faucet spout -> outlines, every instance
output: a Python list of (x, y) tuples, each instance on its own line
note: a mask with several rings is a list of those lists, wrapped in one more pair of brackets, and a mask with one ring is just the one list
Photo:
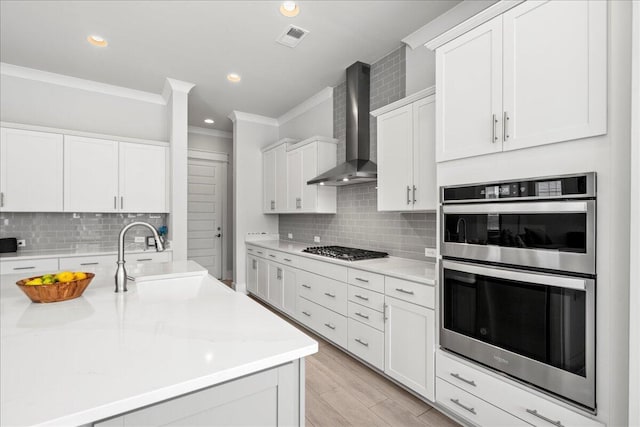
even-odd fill
[(160, 252), (164, 250), (164, 245), (154, 226), (146, 222), (137, 221), (139, 222), (133, 222), (123, 227), (119, 234), (117, 268), (115, 276), (115, 292), (118, 293), (127, 291), (127, 276), (124, 257), (125, 251), (125, 247), (124, 240), (126, 232), (131, 228), (135, 226), (143, 226), (148, 228), (152, 233), (156, 243), (156, 251)]

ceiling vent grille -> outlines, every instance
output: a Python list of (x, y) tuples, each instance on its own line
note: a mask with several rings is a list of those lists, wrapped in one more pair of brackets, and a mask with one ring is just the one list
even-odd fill
[(291, 25), (275, 40), (281, 44), (292, 48), (297, 46), (300, 42), (309, 32), (309, 31), (302, 28)]

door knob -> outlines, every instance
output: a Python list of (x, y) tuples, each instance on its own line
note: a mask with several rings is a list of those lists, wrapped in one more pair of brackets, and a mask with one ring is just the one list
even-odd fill
[(215, 236), (219, 238), (220, 236), (221, 238), (221, 233), (219, 233)]

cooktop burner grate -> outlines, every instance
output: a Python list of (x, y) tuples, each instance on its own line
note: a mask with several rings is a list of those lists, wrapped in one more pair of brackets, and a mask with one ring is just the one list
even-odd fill
[(309, 247), (303, 250), (303, 252), (349, 261), (353, 261), (388, 257), (388, 254), (384, 252), (379, 252), (361, 249), (338, 246), (320, 246), (318, 247)]

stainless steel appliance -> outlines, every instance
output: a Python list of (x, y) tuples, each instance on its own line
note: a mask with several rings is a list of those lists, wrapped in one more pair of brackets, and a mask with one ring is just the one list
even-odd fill
[(575, 404), (595, 410), (595, 323), (596, 279), (595, 248), (596, 178), (593, 173), (441, 188), (442, 213), (440, 286), (441, 301), (440, 345), (444, 348), (554, 394)]
[(309, 247), (303, 250), (303, 252), (349, 261), (353, 261), (388, 257), (387, 253), (347, 247), (337, 246), (320, 246), (318, 247)]

